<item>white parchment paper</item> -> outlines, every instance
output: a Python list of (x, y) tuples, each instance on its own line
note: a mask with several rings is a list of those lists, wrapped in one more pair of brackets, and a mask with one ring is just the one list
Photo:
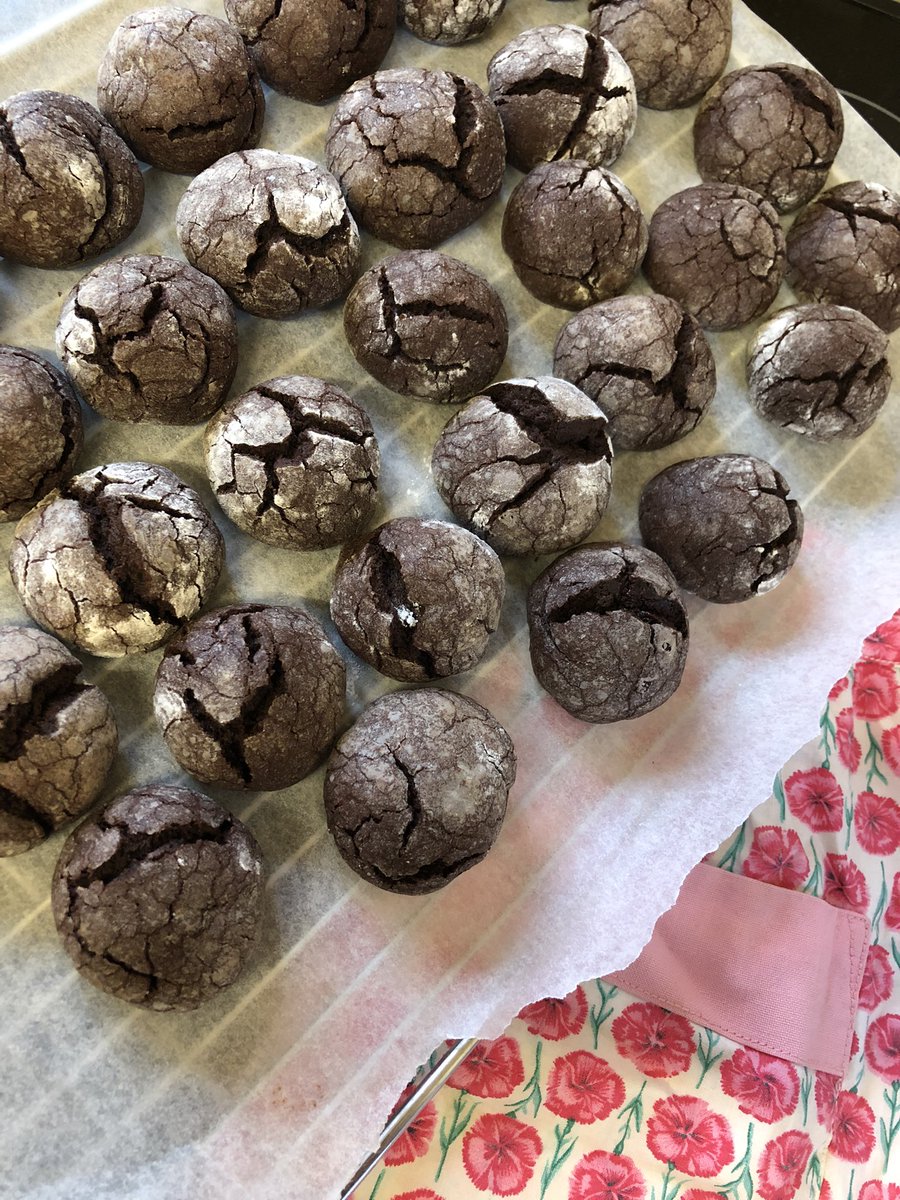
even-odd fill
[[(636, 496), (649, 475), (680, 458), (725, 450), (755, 452), (779, 467), (804, 506), (808, 527), (799, 563), (781, 587), (747, 604), (717, 607), (690, 601), (691, 647), (684, 682), (671, 702), (639, 721), (599, 728), (577, 723), (539, 692), (529, 671), (523, 593), (543, 563), (508, 563), (509, 590), (500, 627), (480, 668), (452, 683), (493, 709), (516, 741), (520, 772), (501, 839), (485, 862), (430, 899), (392, 896), (363, 883), (345, 867), (327, 836), (321, 805), (321, 770), (299, 786), (274, 794), (215, 793), (249, 823), (262, 845), (269, 871), (265, 933), (253, 966), (232, 990), (198, 1013), (159, 1015), (130, 1009), (81, 982), (56, 943), (47, 889), (62, 834), (28, 856), (0, 861), (0, 1195), (5, 1198), (272, 1197), (331, 1200), (375, 1140), (389, 1108), (413, 1070), (443, 1037), (497, 1033), (522, 1004), (625, 965), (636, 955), (689, 869), (767, 795), (774, 771), (812, 734), (828, 687), (852, 660), (860, 638), (896, 607), (900, 586), (900, 409), (895, 395), (873, 429), (856, 442), (822, 446), (784, 435), (758, 421), (746, 402), (742, 376), (747, 330), (711, 336), (719, 371), (719, 391), (705, 422), (683, 442), (652, 454), (622, 454), (614, 465), (613, 499), (595, 538), (636, 538)], [(321, 374), (368, 406), (384, 452), (384, 514), (446, 515), (427, 473), (432, 443), (451, 412), (393, 396), (362, 374), (344, 343), (338, 307), (282, 323), (241, 316), (238, 390), (279, 373)], [(202, 470), (201, 430), (119, 425), (89, 416), (82, 468), (112, 460), (145, 459), (167, 464), (204, 495), (228, 538), (228, 565), (213, 603), (247, 600), (300, 603), (325, 620), (336, 551), (295, 555), (264, 547), (230, 527), (215, 507)], [(134, 1), (78, 2), (68, 23), (41, 26), (47, 5), (7, 0), (20, 15), (12, 38), (0, 43), (0, 95), (47, 86), (93, 99), (96, 66), (112, 30)], [(519, 176), (510, 169), (502, 201), (481, 222), (441, 247), (488, 273), (508, 306), (512, 332), (505, 376), (550, 372), (553, 341), (567, 314), (536, 303), (516, 280), (498, 245), (503, 203)], [(157, 653), (124, 661), (87, 660), (86, 676), (106, 689), (119, 715), (122, 745), (110, 792), (153, 780), (189, 784), (170, 759), (149, 714)], [(635, 137), (616, 167), (649, 215), (668, 194), (697, 181), (691, 154), (692, 110), (659, 114), (641, 108)], [(50, 354), (61, 301), (83, 270), (39, 271), (1, 263), (0, 340)], [(519, 30), (552, 21), (585, 21), (584, 3), (512, 0), (489, 39), (470, 47), (442, 50), (399, 33), (385, 65), (448, 66), (484, 84), (488, 57)], [(329, 111), (270, 94), (262, 145), (321, 159)], [(174, 234), (174, 211), (188, 180), (150, 170), (144, 220), (118, 251), (181, 254)], [(848, 106), (847, 133), (831, 182), (863, 177), (900, 188), (900, 163)], [(732, 67), (801, 57), (737, 2)], [(392, 684), (348, 656), (351, 715)], [(0, 585), (0, 620), (26, 620), (4, 572)], [(366, 267), (389, 249), (366, 237)], [(0, 527), (0, 555), (6, 556), (13, 527)], [(892, 350), (895, 379), (900, 377), (897, 334)], [(222, 15), (213, 0), (192, 5)]]

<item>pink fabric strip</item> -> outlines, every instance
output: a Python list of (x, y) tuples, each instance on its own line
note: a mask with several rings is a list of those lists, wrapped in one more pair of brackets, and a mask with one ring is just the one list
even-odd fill
[(675, 905), (659, 918), (649, 943), (629, 967), (606, 978), (627, 992), (656, 1003), (747, 1046), (823, 1072), (842, 1075), (849, 1061), (854, 1020), (870, 931), (868, 920), (816, 897), (774, 886), (701, 863), (687, 876)]

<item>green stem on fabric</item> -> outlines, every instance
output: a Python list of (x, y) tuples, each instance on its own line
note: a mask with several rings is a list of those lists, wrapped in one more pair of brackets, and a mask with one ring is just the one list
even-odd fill
[(540, 1068), (543, 1043), (539, 1038), (536, 1043), (534, 1070), (525, 1084), (522, 1097), (517, 1101), (508, 1103), (506, 1107), (510, 1116), (515, 1116), (533, 1106), (532, 1115), (536, 1117), (542, 1103), (542, 1093), (540, 1085)]
[(803, 1125), (807, 1125), (809, 1100), (813, 1085), (813, 1077), (809, 1067), (803, 1067), (803, 1080), (801, 1084), (800, 1094), (803, 1116)]
[(626, 1103), (617, 1115), (620, 1119), (625, 1118), (624, 1124), (620, 1126), (620, 1139), (614, 1148), (613, 1153), (617, 1155), (622, 1155), (627, 1138), (631, 1135), (631, 1126), (633, 1121), (635, 1133), (640, 1131), (643, 1118), (643, 1107), (642, 1096), (647, 1083), (645, 1078), (639, 1091), (632, 1100)]
[(873, 735), (871, 726), (867, 721), (866, 725), (868, 736), (869, 746), (865, 757), (865, 761), (868, 767), (867, 774), (867, 790), (871, 790), (875, 778), (879, 779), (883, 784), (887, 784), (887, 778), (877, 765), (884, 756), (877, 740)]
[(820, 740), (823, 750), (823, 765), (826, 770), (830, 768), (830, 755), (836, 744), (836, 730), (830, 716), (830, 705), (826, 705), (825, 709), (820, 719), (819, 723), (822, 734)]
[(884, 1154), (884, 1173), (886, 1178), (894, 1140), (900, 1132), (900, 1080), (893, 1082), (890, 1088), (885, 1089), (883, 1096), (889, 1112), (887, 1122), (883, 1117), (879, 1121), (879, 1136), (882, 1150)]
[(589, 1018), (593, 1035), (593, 1044), (595, 1051), (598, 1047), (599, 1039), (599, 1031), (604, 1022), (611, 1016), (613, 1009), (611, 1001), (618, 991), (616, 985), (610, 985), (607, 991), (598, 978), (595, 982), (601, 997), (601, 1005), (598, 1011), (593, 1005), (590, 1010)]
[(848, 1195), (847, 1200), (852, 1200), (853, 1196), (853, 1192), (855, 1172), (855, 1168), (851, 1170), (849, 1181), (848, 1191)]
[(684, 1185), (685, 1181), (683, 1180), (677, 1183), (669, 1189), (669, 1185), (674, 1168), (674, 1163), (670, 1161), (667, 1165), (667, 1169), (662, 1182), (662, 1188), (660, 1200), (675, 1200)]
[(814, 867), (810, 877), (801, 889), (802, 892), (810, 894), (817, 895), (821, 883), (822, 871), (814, 841), (810, 840), (810, 848), (814, 863)]
[(435, 1176), (435, 1182), (439, 1179), (447, 1158), (450, 1147), (460, 1137), (467, 1127), (478, 1106), (478, 1102), (473, 1102), (470, 1108), (466, 1112), (466, 1103), (467, 1093), (462, 1089), (455, 1100), (449, 1124), (446, 1117), (442, 1119), (439, 1134), (441, 1153)]
[(557, 1124), (554, 1129), (555, 1144), (552, 1159), (545, 1165), (541, 1178), (541, 1188), (538, 1200), (544, 1200), (546, 1192), (552, 1181), (561, 1169), (575, 1148), (577, 1137), (571, 1134), (575, 1123), (573, 1119), (568, 1119), (565, 1124)]
[(818, 1153), (813, 1153), (808, 1164), (805, 1176), (811, 1195), (818, 1195), (821, 1190), (821, 1166)]
[(880, 923), (886, 907), (888, 898), (888, 888), (886, 879), (885, 866), (883, 858), (881, 862), (882, 885), (878, 902), (872, 920), (872, 939), (873, 943), (878, 943), (880, 934)]
[(786, 799), (783, 784), (780, 774), (776, 774), (773, 784), (773, 793), (779, 804), (779, 814), (780, 820), (784, 821), (786, 817)]
[(737, 857), (740, 853), (744, 845), (746, 832), (746, 821), (737, 830), (731, 845), (717, 865), (722, 869), (732, 870), (736, 861)]
[(696, 1090), (701, 1087), (708, 1072), (723, 1056), (723, 1052), (714, 1053), (721, 1038), (710, 1029), (703, 1029), (698, 1040), (697, 1058), (701, 1064), (701, 1073), (696, 1085)]
[(739, 1191), (743, 1188), (746, 1195), (746, 1200), (751, 1200), (754, 1190), (754, 1186), (750, 1166), (752, 1150), (754, 1127), (752, 1121), (748, 1126), (747, 1144), (743, 1156), (735, 1165), (731, 1180), (724, 1185), (717, 1185), (717, 1189), (723, 1197), (730, 1196), (736, 1199)]
[(373, 1188), (369, 1196), (369, 1200), (375, 1200), (377, 1194), (386, 1175), (386, 1169), (382, 1169), (376, 1180)]
[(892, 938), (891, 941), (891, 950), (892, 956), (898, 968), (900, 968), (900, 948), (897, 943), (896, 939)]

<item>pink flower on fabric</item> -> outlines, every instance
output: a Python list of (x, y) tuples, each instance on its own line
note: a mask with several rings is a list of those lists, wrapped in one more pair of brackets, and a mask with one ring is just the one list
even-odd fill
[(851, 772), (856, 771), (861, 759), (861, 748), (854, 731), (854, 714), (852, 708), (848, 707), (842, 710), (838, 715), (835, 722), (836, 742), (839, 757), (844, 766)]
[(863, 1097), (848, 1091), (842, 1091), (838, 1098), (831, 1140), (829, 1148), (836, 1157), (849, 1163), (864, 1163), (868, 1160), (875, 1146), (875, 1120), (874, 1113), (870, 1105)]
[(722, 1200), (721, 1193), (696, 1188), (692, 1188), (680, 1194), (681, 1200)]
[(819, 1195), (819, 1200), (832, 1200), (832, 1191), (830, 1183), (827, 1180), (822, 1183)]
[(630, 1157), (610, 1153), (602, 1150), (595, 1150), (585, 1155), (572, 1171), (569, 1184), (568, 1200), (643, 1200), (646, 1194), (646, 1185), (644, 1177)]
[(604, 1119), (623, 1104), (625, 1099), (625, 1087), (622, 1078), (601, 1058), (587, 1051), (578, 1050), (556, 1059), (549, 1073), (545, 1105), (549, 1111), (568, 1120), (573, 1120), (580, 1124), (587, 1124)]
[(522, 1192), (533, 1175), (535, 1164), (543, 1149), (541, 1138), (535, 1128), (516, 1119), (502, 1114), (487, 1113), (481, 1116), (464, 1136), (462, 1154), (465, 1170), (473, 1185), (479, 1190), (502, 1196), (514, 1195)]
[(849, 678), (846, 674), (832, 686), (827, 698), (829, 702), (837, 699), (848, 686), (849, 682)]
[(815, 832), (838, 831), (842, 828), (844, 801), (841, 789), (834, 775), (824, 767), (794, 772), (784, 783), (788, 807), (794, 816)]
[(764, 1148), (758, 1164), (758, 1193), (762, 1200), (792, 1200), (801, 1185), (802, 1177), (814, 1148), (808, 1135), (799, 1131), (789, 1131), (769, 1141)]
[(524, 1022), (529, 1033), (551, 1041), (557, 1041), (576, 1034), (583, 1028), (587, 1016), (588, 1004), (583, 988), (579, 986), (563, 999), (548, 998), (525, 1006), (517, 1016)]
[(900, 662), (900, 611), (877, 627), (875, 631), (866, 639), (863, 645), (863, 655), (867, 658), (873, 659), (883, 662)]
[(394, 1200), (442, 1200), (444, 1199), (430, 1188), (418, 1188), (413, 1191), (408, 1191), (394, 1197)]
[(900, 1184), (886, 1183), (880, 1181), (872, 1180), (863, 1184), (858, 1195), (858, 1200), (900, 1200)]
[(853, 706), (858, 717), (867, 720), (879, 720), (892, 714), (898, 707), (898, 693), (894, 668), (888, 663), (863, 659), (855, 665), (852, 693)]
[(857, 839), (862, 848), (873, 855), (887, 856), (894, 853), (900, 845), (900, 807), (893, 799), (867, 791), (859, 793), (855, 806), (853, 821)]
[(839, 1094), (841, 1089), (841, 1076), (818, 1071), (816, 1075), (815, 1094), (816, 1109), (818, 1121), (829, 1133), (832, 1129)]
[(888, 1013), (874, 1020), (868, 1028), (865, 1041), (865, 1058), (870, 1068), (881, 1078), (889, 1082), (900, 1081), (900, 1014)]
[(752, 845), (742, 868), (744, 876), (789, 889), (798, 889), (806, 880), (810, 871), (809, 862), (798, 834), (794, 830), (773, 826), (761, 826), (754, 831)]
[(435, 1130), (437, 1119), (437, 1112), (434, 1102), (429, 1102), (420, 1112), (385, 1154), (384, 1161), (386, 1165), (392, 1166), (410, 1163), (427, 1153)]
[(868, 887), (863, 873), (859, 867), (844, 854), (826, 854), (824, 860), (824, 899), (834, 906), (863, 913), (867, 910), (869, 899)]
[(771, 1124), (788, 1116), (795, 1110), (799, 1099), (799, 1078), (796, 1068), (785, 1060), (755, 1050), (742, 1048), (720, 1066), (723, 1092), (737, 1100), (741, 1111), (762, 1122)]
[(890, 956), (886, 948), (878, 945), (872, 945), (869, 949), (859, 995), (859, 1006), (866, 1011), (872, 1011), (891, 996), (893, 985), (893, 969)]
[(647, 1145), (653, 1155), (660, 1161), (673, 1163), (677, 1170), (687, 1175), (705, 1178), (716, 1175), (735, 1155), (729, 1123), (698, 1096), (677, 1095), (657, 1100), (647, 1124)]
[(478, 1043), (473, 1051), (453, 1073), (448, 1081), (448, 1086), (466, 1091), (475, 1096), (496, 1099), (508, 1097), (524, 1080), (524, 1070), (518, 1043), (512, 1037), (502, 1037), (492, 1041), (483, 1041)]
[(893, 773), (900, 776), (900, 724), (885, 730), (882, 734), (881, 746), (885, 760)]
[(885, 923), (891, 930), (900, 930), (900, 871), (894, 875), (890, 901), (884, 915)]
[(649, 1003), (634, 1003), (625, 1008), (612, 1024), (612, 1033), (619, 1053), (635, 1065), (641, 1073), (651, 1078), (662, 1078), (678, 1075), (690, 1067), (696, 1048), (693, 1027), (686, 1019), (657, 1005)]

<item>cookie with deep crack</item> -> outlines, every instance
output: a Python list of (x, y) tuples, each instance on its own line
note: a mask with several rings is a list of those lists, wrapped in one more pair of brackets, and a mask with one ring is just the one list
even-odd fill
[(506, 810), (508, 793), (516, 776), (516, 758), (511, 738), (490, 712), (467, 697), (440, 688), (393, 692), (374, 701), (339, 742), (328, 763), (323, 791), (327, 825), (344, 860), (360, 877), (386, 890), (407, 895), (427, 894), (442, 887), (484, 859), (499, 834)]
[(480, 37), (490, 29), (502, 13), (507, 0), (399, 0), (398, 13), (400, 21), (411, 33), (425, 41), (445, 45), (457, 45)]
[(260, 848), (250, 831), (216, 802), (190, 789), (154, 785), (133, 790), (113, 801), (71, 833), (62, 849), (51, 884), (51, 909), (63, 946), (84, 979), (111, 996), (157, 1011), (194, 1009), (234, 983), (251, 957), (261, 924), (262, 865)]

